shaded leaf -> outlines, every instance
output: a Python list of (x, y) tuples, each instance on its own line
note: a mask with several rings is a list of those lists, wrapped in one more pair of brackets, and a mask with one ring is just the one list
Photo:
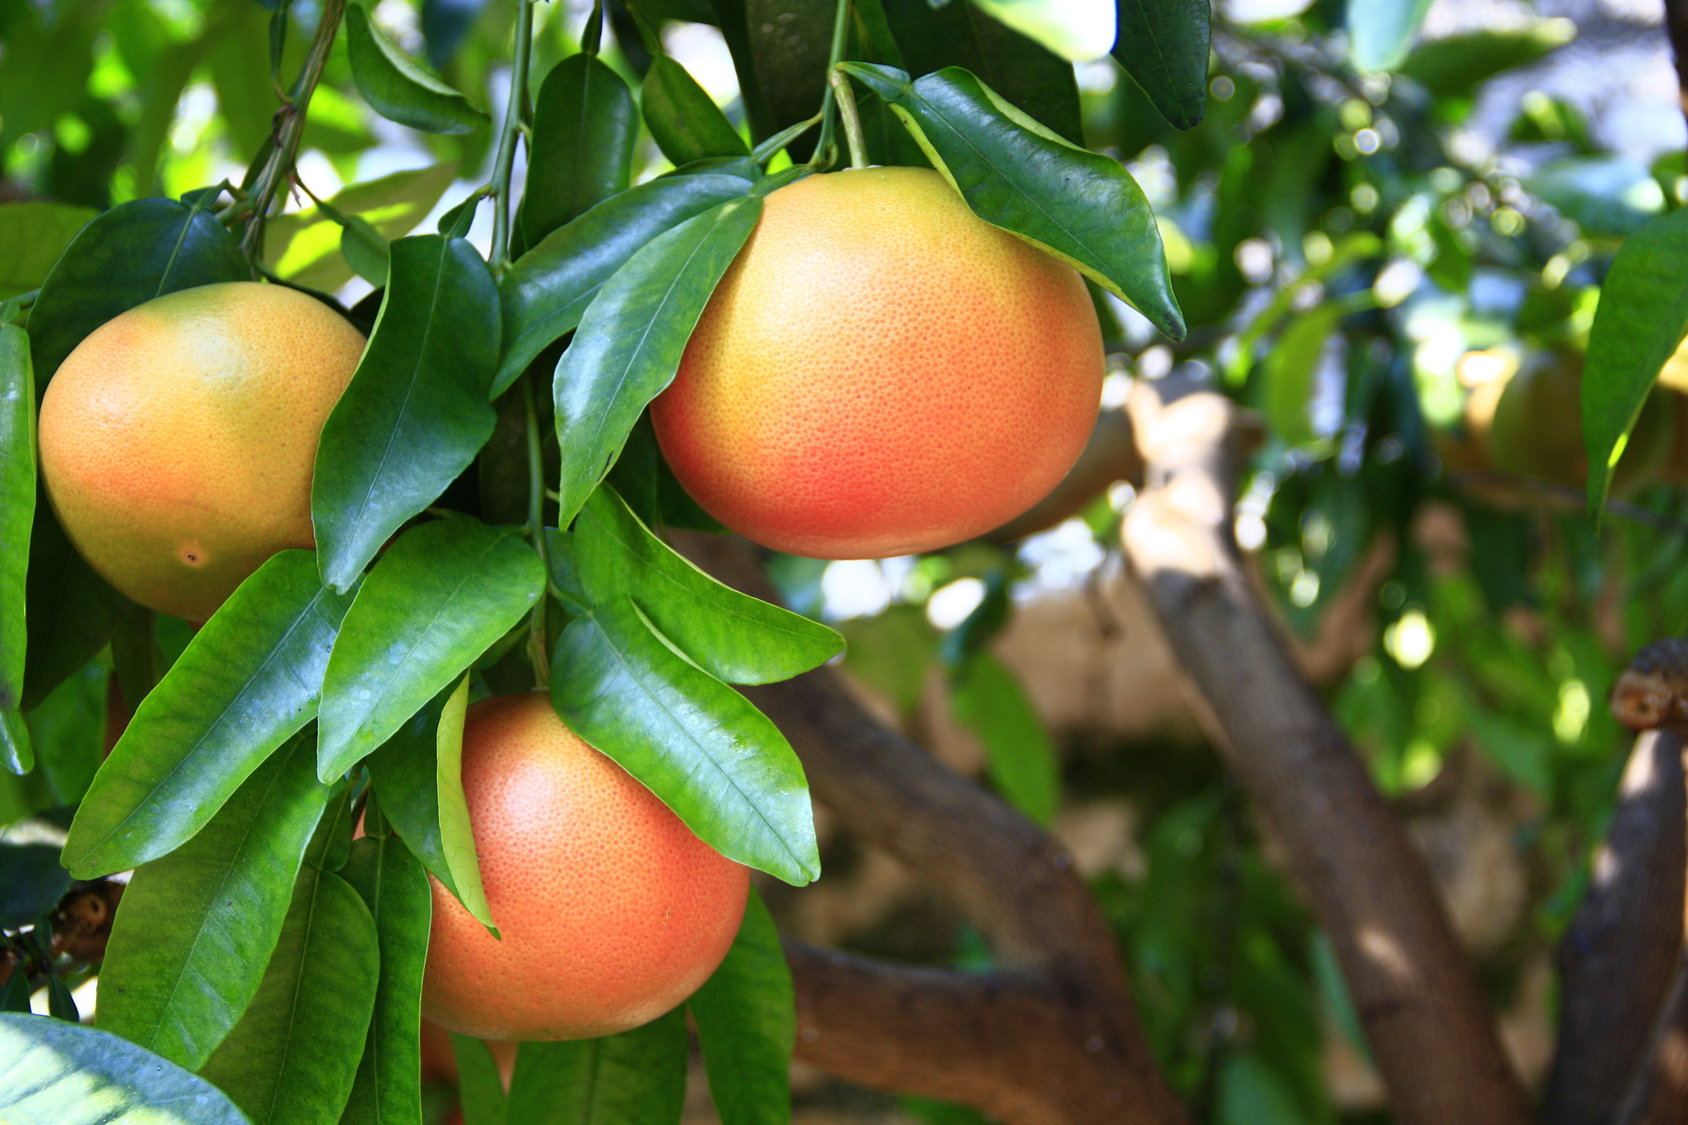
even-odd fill
[(42, 829), (42, 821), (23, 821), (0, 830), (0, 930), (15, 930), (44, 916), (53, 910), (71, 886), (71, 878), (58, 862), (58, 847)]
[(688, 339), (714, 289), (760, 217), (761, 198), (753, 195), (720, 204), (653, 239), (607, 281), (586, 311), (572, 343), (557, 368), (554, 385), (557, 430), (562, 460), (558, 522), (565, 527), (608, 471), (645, 406), (672, 381)]
[(1533, 21), (1520, 27), (1484, 29), (1425, 42), (1414, 48), (1396, 72), (1420, 83), (1436, 98), (1470, 96), (1481, 83), (1503, 72), (1534, 63), (1576, 38), (1576, 25), (1569, 19), (1559, 18)]
[(749, 155), (748, 146), (720, 109), (680, 62), (663, 53), (652, 58), (641, 87), (640, 97), (641, 112), (659, 148), (676, 166), (711, 157)]
[(61, 683), (102, 649), (125, 614), (135, 606), (93, 571), (68, 540), (39, 486), (31, 531), (26, 593), (27, 647), (22, 705), (26, 711), (40, 705)]
[(980, 217), (1052, 253), (1138, 309), (1167, 336), (1181, 340), (1186, 328), (1174, 297), (1155, 218), (1141, 189), (1117, 161), (1070, 144), (1001, 100), (972, 74), (952, 67), (910, 82), (901, 70), (861, 63), (844, 63), (841, 67), (888, 101), (938, 168)]
[(407, 56), (374, 27), (368, 12), (359, 3), (348, 3), (345, 13), (348, 52), (354, 81), (369, 105), (384, 117), (427, 133), (460, 134), (476, 131), (488, 122), (488, 114), (470, 104), (465, 96), (434, 77)]
[(956, 718), (975, 733), (984, 744), (990, 779), (1001, 794), (1029, 817), (1045, 827), (1052, 823), (1061, 801), (1059, 764), (1052, 740), (1016, 676), (987, 651), (974, 654), (955, 676), (952, 701)]
[(504, 1125), (508, 1119), (507, 1098), (497, 1063), (485, 1041), (452, 1032), (451, 1039), (459, 1073), (459, 1097), (464, 1125)]
[(204, 1080), (107, 1031), (29, 1014), (0, 1013), (0, 1056), (9, 1060), (0, 1080), (0, 1118), (14, 1125), (248, 1125), (248, 1119), (219, 1091)]
[(1292, 445), (1306, 444), (1316, 437), (1312, 416), (1315, 376), (1327, 345), (1343, 314), (1341, 305), (1327, 302), (1292, 318), (1270, 351), (1263, 365), (1267, 411), (1275, 431), (1285, 443)]
[(132, 877), (115, 920), (102, 970), (99, 1010), (100, 1024), (191, 1070), (202, 1067), (251, 1003), (283, 928), (306, 848), (322, 816), (331, 792), (315, 779), (311, 737), (304, 733), (260, 766), (196, 837), (166, 857), (141, 866)]
[(684, 1109), (688, 1047), (684, 1008), (677, 1008), (646, 1025), (608, 1037), (572, 1041), (523, 1043), (518, 1053), (506, 1110), (507, 1120), (524, 1125), (677, 1125)]
[[(22, 706), (27, 645), (26, 604), (28, 549), (37, 496), (35, 435), (35, 397), (28, 334), (15, 324), (0, 324), (0, 540), (8, 545), (0, 555), (0, 713), (16, 716)], [(7, 735), (0, 735), (0, 767), (15, 773), (29, 772), (34, 758), (20, 719), (6, 722)]]
[(752, 887), (737, 937), (720, 966), (686, 1004), (698, 1028), (712, 1099), (722, 1125), (787, 1125), (791, 1117), (790, 1068), (796, 1033), (795, 999), (792, 979), (775, 924), (759, 894)]
[(569, 727), (647, 786), (703, 840), (723, 854), (799, 886), (813, 880), (820, 871), (807, 786), (800, 763), (780, 731), (746, 699), (679, 656), (630, 599), (622, 596), (567, 624), (552, 665), (551, 693), (556, 708)]
[(109, 670), (96, 658), (65, 679), (46, 699), (22, 717), (38, 761), (38, 778), (44, 782), (56, 806), (71, 809), (82, 800), (103, 759), (107, 743), (107, 706)]
[(0, 301), (40, 287), (56, 261), (78, 232), (99, 213), (95, 209), (55, 202), (24, 201), (0, 205)]
[(594, 603), (608, 603), (623, 593), (631, 596), (663, 635), (708, 674), (729, 683), (756, 684), (782, 681), (823, 663), (843, 650), (843, 638), (828, 627), (720, 584), (659, 540), (607, 486), (594, 493), (580, 513), (575, 536), (577, 564), (587, 593)]
[(364, 1050), (341, 1123), (345, 1125), (390, 1125), (420, 1120), (422, 1112), (420, 1082), (421, 1064), (420, 1033), (422, 975), (425, 962), (432, 908), (430, 885), (422, 866), (396, 837), (390, 836), (354, 840), (343, 876), (364, 901), (374, 919), (378, 946), (379, 974), (373, 1013)]
[(596, 56), (580, 53), (558, 61), (542, 82), (534, 105), (531, 149), (519, 222), (525, 246), (534, 246), (549, 233), (628, 187), (640, 121), (633, 96), (625, 81)]
[(1168, 122), (1178, 129), (1190, 129), (1200, 122), (1204, 111), (1208, 74), (1211, 7), (1208, 0), (1116, 0), (1117, 37), (1111, 52)]
[(88, 333), (126, 310), (162, 294), (206, 284), (250, 279), (251, 273), (236, 241), (209, 213), (169, 199), (143, 197), (111, 209), (83, 227), (47, 276), (30, 314), (29, 325), (38, 396), (65, 357)]
[(320, 713), (319, 776), (329, 779), (346, 771), (378, 747), (522, 618), (543, 593), (546, 575), (536, 553), (516, 537), (466, 518), (420, 524), (399, 537), (372, 571), (352, 604), (326, 669)]
[(155, 690), (140, 705), (94, 781), (77, 814), (65, 851), (66, 865), (81, 878), (92, 878), (133, 867), (168, 853), (198, 832), (262, 761), (314, 717), (331, 647), (353, 597), (323, 589), (310, 552), (287, 550), (271, 558), (236, 590), (197, 634)]
[(488, 385), (498, 360), (499, 330), (498, 294), (486, 264), (466, 240), (427, 235), (398, 240), (391, 244), (391, 278), (376, 326), (352, 380), (323, 427), (312, 484), (312, 515), (321, 570), (328, 585), (345, 590), (397, 529), (436, 498), (468, 466), (493, 432), (497, 414), (487, 400)]

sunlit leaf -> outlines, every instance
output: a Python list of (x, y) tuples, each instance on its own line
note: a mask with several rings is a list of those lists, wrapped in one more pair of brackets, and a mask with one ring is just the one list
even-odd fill
[(1181, 129), (1193, 128), (1203, 116), (1207, 87), (1211, 10), (1208, 0), (1116, 0), (1118, 30), (1112, 53), (1170, 124)]
[(31, 769), (34, 757), (19, 715), (22, 705), (27, 644), (26, 607), (28, 548), (36, 501), (35, 398), (28, 334), (16, 325), (0, 324), (0, 539), (9, 545), (0, 555), (0, 715), (11, 716), (0, 720), (0, 767), (21, 774)]
[(748, 155), (749, 147), (707, 93), (680, 62), (665, 54), (657, 54), (652, 60), (641, 86), (640, 106), (643, 117), (663, 154), (677, 166), (711, 157)]
[(76, 235), (98, 212), (90, 208), (55, 202), (25, 201), (0, 205), (0, 300), (40, 287), (60, 255)]

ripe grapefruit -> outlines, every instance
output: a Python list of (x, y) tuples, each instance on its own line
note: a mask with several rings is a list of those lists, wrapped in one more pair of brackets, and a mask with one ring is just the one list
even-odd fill
[(546, 1040), (596, 1037), (638, 1026), (672, 1009), (699, 987), (724, 957), (738, 930), (748, 892), (748, 870), (705, 845), (649, 790), (567, 728), (543, 693), (492, 698), (469, 707), (464, 734), (462, 777), (487, 900), (503, 940), (495, 939), (436, 881), (433, 885), (434, 914), (424, 979), (423, 1016), (453, 1031), (488, 1039)]
[(236, 281), (179, 291), (139, 305), (96, 329), (65, 359), (47, 386), (38, 424), (41, 468), (47, 496), (72, 543), (98, 572), (123, 594), (155, 610), (202, 622), (267, 558), (286, 547), (314, 547), (310, 510), (311, 475), (321, 429), (356, 367), (365, 343), (360, 333), (329, 307), (303, 293), (277, 285)]
[(871, 167), (809, 177), (770, 193), (757, 227), (717, 288), (690, 339), (674, 382), (651, 406), (659, 444), (679, 480), (707, 512), (746, 537), (779, 550), (822, 558), (885, 557), (941, 548), (995, 528), (1029, 508), (1058, 483), (1082, 450), (1098, 415), (1104, 361), (1098, 319), (1079, 274), (1059, 260), (977, 217), (936, 171)]

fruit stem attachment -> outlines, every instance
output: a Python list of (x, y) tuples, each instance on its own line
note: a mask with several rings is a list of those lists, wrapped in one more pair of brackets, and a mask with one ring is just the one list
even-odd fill
[(518, 0), (519, 8), (509, 96), (500, 134), (491, 193), (495, 196), (493, 237), (490, 249), (490, 262), (495, 275), (500, 275), (508, 265), (511, 230), (511, 182), (519, 127), (530, 112), (528, 90), (534, 17), (532, 0)]
[(832, 162), (833, 156), (835, 117), (833, 111), (837, 84), (832, 75), (843, 58), (846, 43), (852, 0), (837, 0), (834, 25), (828, 63), (828, 83), (823, 93), (823, 101), (820, 112), (822, 120), (821, 131), (810, 166), (818, 169)]
[(865, 140), (857, 106), (847, 78), (836, 65), (829, 72), (829, 87), (836, 92), (837, 103), (842, 117), (844, 132), (850, 156), (850, 167), (855, 170), (869, 167), (865, 152)]
[(309, 102), (330, 54), (346, 5), (346, 0), (325, 0), (307, 56), (291, 96), (275, 114), (275, 142), (251, 192), (251, 207), (241, 241), (241, 252), (252, 262), (261, 256), (267, 213), (280, 186), (291, 178), (295, 159), (303, 134)]
[[(531, 373), (525, 371), (520, 379), (526, 418), (525, 425), (529, 475), (528, 531), (546, 574), (547, 590), (551, 581), (543, 518), (543, 505), (546, 495), (539, 423)], [(538, 686), (542, 690), (549, 686), (549, 661), (547, 649), (546, 620), (548, 597), (542, 594), (531, 613), (528, 647)]]

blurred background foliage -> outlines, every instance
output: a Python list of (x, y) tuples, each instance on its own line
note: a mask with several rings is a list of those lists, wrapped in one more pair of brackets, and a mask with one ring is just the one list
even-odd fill
[[(1640, 645), (1678, 631), (1688, 611), (1688, 384), (1667, 373), (1629, 448), (1602, 533), (1583, 512), (1576, 386), (1600, 282), (1620, 239), (1651, 217), (1682, 205), (1688, 181), (1663, 29), (1623, 4), (1413, 3), (1406, 0), (1225, 3), (1216, 12), (1205, 119), (1175, 132), (1111, 57), (1068, 66), (968, 7), (885, 0), (858, 6), (900, 29), (931, 27), (932, 59), (903, 59), (914, 71), (952, 61), (963, 20), (975, 67), (1048, 123), (1127, 163), (1155, 204), (1190, 338), (1169, 346), (1125, 305), (1103, 300), (1111, 366), (1103, 408), (1118, 410), (1131, 379), (1203, 372), (1249, 408), (1250, 447), (1239, 489), (1236, 535), (1302, 659), (1426, 848), (1528, 1079), (1539, 1081), (1551, 1046), (1553, 948), (1576, 906), (1628, 746), (1604, 704), (1615, 675)], [(1331, 955), (1179, 689), (1178, 675), (1119, 559), (1117, 521), (1136, 493), (1122, 478), (1072, 516), (1029, 537), (879, 563), (773, 560), (792, 606), (838, 624), (851, 641), (845, 668), (880, 713), (1000, 791), (1067, 842), (1115, 927), (1159, 1061), (1201, 1120), (1241, 1125), (1382, 1121), (1381, 1096)], [(239, 178), (270, 135), (273, 58), (291, 75), (315, 22), (313, 0), (293, 0), (278, 38), (264, 3), (238, 0), (0, 0), (0, 298), (29, 290), (96, 208)], [(342, 253), (342, 229), (311, 196), (396, 238), (440, 214), (484, 180), (492, 131), (425, 137), (374, 117), (354, 94), (342, 38), (311, 106), (298, 195), (269, 233), (268, 262), (282, 275), (355, 301), (370, 290)], [(982, 964), (979, 936), (909, 873), (823, 824), (828, 876), (816, 889), (769, 891), (788, 930), (850, 948), (939, 963)], [(375, 22), (479, 106), (495, 108), (514, 10), (484, 0), (381, 0)], [(29, 716), (54, 775), (0, 776), (0, 823), (78, 799), (99, 759), (107, 673), (97, 666), (68, 681)], [(776, 56), (747, 96), (705, 0), (660, 0), (639, 9), (737, 125), (779, 108)], [(978, 1120), (969, 1110), (841, 1093), (815, 1077), (797, 1087), (800, 1109), (941, 1122)], [(587, 9), (540, 5), (535, 75), (573, 51)], [(634, 82), (649, 60), (627, 12), (611, 4), (612, 64)], [(870, 96), (863, 104), (881, 161), (919, 159), (885, 122)], [(669, 167), (647, 135), (640, 143), (639, 179)], [(783, 0), (761, 6), (803, 19), (826, 7)]]

